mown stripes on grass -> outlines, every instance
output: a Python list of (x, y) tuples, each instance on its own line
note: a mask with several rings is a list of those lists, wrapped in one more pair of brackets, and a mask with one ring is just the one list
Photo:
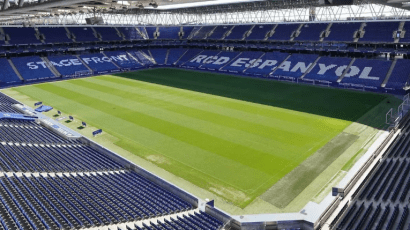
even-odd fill
[[(196, 76), (188, 79), (184, 71), (174, 79), (167, 79), (161, 69), (133, 73), (136, 78), (146, 79), (153, 76), (155, 80), (161, 79), (172, 85), (192, 85), (193, 89), (204, 87), (214, 95), (124, 78), (109, 76), (104, 76), (21, 87), (16, 90), (79, 118), (119, 138), (118, 145), (157, 164), (161, 167), (202, 187), (214, 191), (218, 188), (218, 194), (242, 207), (261, 194), (291, 171), (349, 125), (351, 121), (324, 116), (329, 110), (326, 105), (336, 109), (335, 114), (352, 113), (339, 111), (347, 107), (340, 108), (321, 102), (306, 101), (302, 94), (307, 91), (303, 88), (297, 92), (283, 91), (275, 99), (261, 81), (254, 80), (257, 87), (253, 87), (247, 79), (239, 88), (240, 79), (219, 75), (220, 82), (210, 82), (216, 77), (209, 73), (209, 83), (200, 77), (197, 83)], [(292, 96), (296, 107), (304, 103), (327, 110), (322, 114), (319, 112), (315, 114), (307, 113), (305, 104), (296, 110), (290, 110), (291, 106), (281, 108), (268, 105), (282, 100), (288, 102)], [(319, 93), (321, 89), (313, 88), (311, 94)], [(236, 100), (243, 98), (249, 96), (249, 100)], [(216, 96), (222, 94), (233, 98)], [(345, 91), (338, 96), (346, 96)], [(236, 96), (242, 92), (241, 98)], [(309, 94), (308, 101), (313, 98)], [(236, 192), (241, 195), (232, 196)], [(258, 100), (265, 103), (257, 104)], [(356, 106), (356, 102), (349, 106)], [(343, 102), (342, 106), (348, 105)]]

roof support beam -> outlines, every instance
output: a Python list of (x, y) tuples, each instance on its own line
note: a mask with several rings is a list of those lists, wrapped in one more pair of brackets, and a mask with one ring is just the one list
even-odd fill
[(2, 10), (7, 10), (9, 6), (9, 0), (4, 0)]
[(24, 3), (24, 0), (19, 0), (19, 4), (18, 2), (19, 7), (22, 7)]

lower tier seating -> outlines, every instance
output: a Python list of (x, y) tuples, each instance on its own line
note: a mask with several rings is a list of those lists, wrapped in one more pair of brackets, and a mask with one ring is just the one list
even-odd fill
[(80, 57), (84, 63), (88, 65), (93, 71), (94, 73), (99, 74), (110, 73), (115, 72), (119, 72), (119, 69), (111, 62), (110, 58), (107, 57), (100, 53), (93, 53), (95, 54), (81, 55)]
[(73, 77), (79, 74), (82, 75), (91, 75), (91, 74), (87, 67), (83, 65), (83, 64), (77, 57), (73, 56), (50, 56), (48, 58), (51, 63), (59, 72), (64, 77)]
[(56, 77), (50, 70), (47, 66), (47, 65), (40, 57), (36, 56), (30, 56), (28, 57), (21, 57), (11, 58), (12, 61), (19, 72), (23, 78), (27, 81), (43, 80), (46, 79), (50, 78), (54, 78)]

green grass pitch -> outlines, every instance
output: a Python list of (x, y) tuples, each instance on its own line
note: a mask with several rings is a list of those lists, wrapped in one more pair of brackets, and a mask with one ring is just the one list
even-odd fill
[[(292, 171), (295, 183), (291, 185), (284, 184), (277, 192), (286, 200), (290, 201), (299, 194), (288, 190), (300, 191), (308, 185), (297, 180), (311, 181), (335, 158), (331, 155), (312, 160), (311, 156), (342, 132), (346, 128), (388, 97), (383, 95), (317, 87), (199, 72), (170, 69), (156, 69), (122, 74), (115, 76), (101, 76), (19, 87), (14, 90), (52, 106), (66, 114), (70, 114), (119, 138), (117, 145), (158, 165), (162, 168), (197, 185), (221, 196), (240, 207), (244, 207), (257, 197), (261, 195)], [(310, 167), (321, 170), (303, 171), (299, 174), (293, 171), (304, 162), (308, 162)], [(355, 138), (346, 138), (350, 143)]]

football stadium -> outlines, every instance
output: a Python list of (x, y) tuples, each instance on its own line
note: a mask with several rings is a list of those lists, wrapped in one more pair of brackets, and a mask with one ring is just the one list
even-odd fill
[(410, 114), (410, 19), (409, 2), (401, 0), (131, 0), (0, 0), (0, 230), (88, 229), (93, 230), (388, 230), (410, 230)]

